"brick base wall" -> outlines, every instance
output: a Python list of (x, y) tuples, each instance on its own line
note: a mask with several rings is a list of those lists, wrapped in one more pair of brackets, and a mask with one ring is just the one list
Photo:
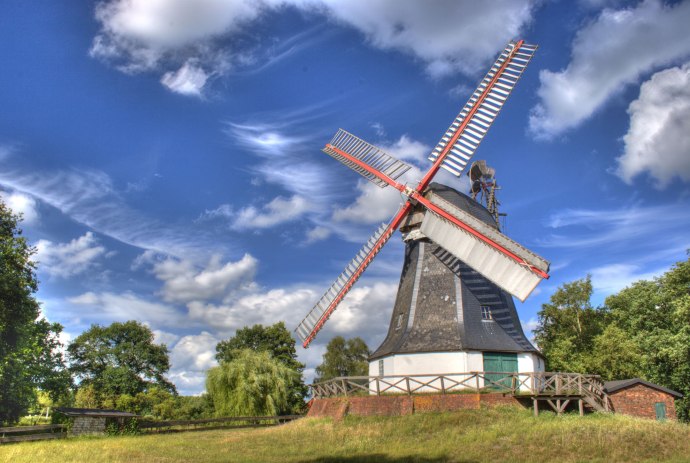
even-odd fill
[(638, 384), (631, 387), (619, 390), (609, 394), (614, 412), (629, 415), (652, 419), (656, 419), (655, 403), (662, 402), (666, 404), (666, 413), (667, 419), (676, 420), (676, 414), (673, 396), (664, 392), (653, 389), (641, 384)]
[(429, 394), (410, 396), (403, 395), (397, 396), (362, 396), (342, 398), (333, 398), (315, 399), (308, 413), (309, 417), (332, 417), (339, 420), (346, 414), (358, 416), (391, 416), (406, 415), (414, 413), (451, 411), (465, 409), (479, 409), (483, 405), (487, 406), (504, 405), (520, 405), (519, 401), (512, 396), (499, 393), (481, 394), (462, 394), (435, 395)]

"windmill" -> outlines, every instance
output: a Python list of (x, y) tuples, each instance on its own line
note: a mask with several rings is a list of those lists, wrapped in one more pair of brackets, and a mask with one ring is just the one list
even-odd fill
[[(388, 240), (399, 228), (406, 243), (406, 255), (388, 336), (370, 358), (370, 374), (384, 375), (385, 359), (389, 363), (386, 373), (404, 374), (431, 373), (435, 362), (445, 371), (510, 371), (518, 366), (518, 353), (532, 362), (526, 368), (541, 369), (540, 355), (523, 335), (510, 293), (523, 302), (541, 280), (548, 277), (549, 263), (501, 233), (498, 226), (498, 202), (495, 196), (496, 184), (493, 170), (481, 161), (473, 163), (469, 173), (473, 185), (471, 198), (451, 188), (431, 181), (441, 168), (459, 177), (469, 162), (538, 47), (519, 41), (510, 41), (429, 156), (432, 166), (415, 187), (396, 181), (411, 167), (374, 146), (341, 129), (323, 149), (325, 153), (338, 160), (381, 188), (393, 186), (408, 198), (389, 223), (380, 226), (295, 330), (306, 348)], [(435, 355), (465, 353), (464, 361), (454, 365), (461, 358)], [(477, 365), (477, 358), (484, 358), (481, 368), (470, 368)], [(393, 359), (405, 357), (396, 368)], [(479, 194), (487, 208), (475, 201)]]

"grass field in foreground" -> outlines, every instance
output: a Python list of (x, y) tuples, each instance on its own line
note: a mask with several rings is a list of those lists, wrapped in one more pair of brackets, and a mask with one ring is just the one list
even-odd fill
[(327, 419), (303, 419), (278, 427), (269, 428), (204, 431), (127, 437), (90, 437), (0, 446), (0, 460), (14, 463), (59, 462), (227, 462), (396, 462), (553, 461), (564, 462), (587, 461), (690, 461), (690, 427), (683, 424), (638, 419), (622, 416), (598, 414), (581, 417), (574, 415), (556, 416), (546, 413), (534, 419), (530, 411), (508, 407), (438, 414), (421, 414), (397, 417), (348, 417), (340, 423)]

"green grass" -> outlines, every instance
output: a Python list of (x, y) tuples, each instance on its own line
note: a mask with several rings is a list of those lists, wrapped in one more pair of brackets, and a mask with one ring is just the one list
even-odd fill
[(23, 462), (187, 462), (192, 461), (215, 462), (375, 462), (390, 463), (404, 462), (545, 461), (569, 462), (584, 461), (690, 461), (690, 426), (671, 422), (658, 422), (627, 417), (598, 414), (582, 417), (575, 415), (556, 416), (546, 413), (535, 419), (529, 410), (506, 407), (438, 414), (421, 414), (398, 417), (348, 417), (339, 423), (328, 419), (304, 419), (279, 427), (256, 429), (221, 430), (125, 437), (93, 437), (0, 446), (0, 461)]

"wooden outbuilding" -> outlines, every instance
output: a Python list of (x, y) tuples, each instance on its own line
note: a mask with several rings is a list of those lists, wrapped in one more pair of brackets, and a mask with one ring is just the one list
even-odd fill
[(629, 415), (657, 420), (676, 419), (676, 414), (674, 401), (683, 397), (680, 393), (638, 378), (604, 382), (604, 386), (609, 398), (614, 412)]
[(71, 423), (69, 430), (70, 434), (77, 435), (84, 434), (105, 433), (108, 423), (115, 422), (120, 429), (130, 420), (138, 415), (132, 413), (115, 410), (94, 409), (80, 408), (61, 408), (56, 408), (55, 413), (62, 415), (67, 418), (67, 421)]

